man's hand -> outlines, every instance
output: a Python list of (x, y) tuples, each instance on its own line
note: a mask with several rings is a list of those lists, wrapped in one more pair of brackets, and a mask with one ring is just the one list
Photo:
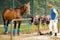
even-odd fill
[(53, 21), (56, 22), (56, 20)]

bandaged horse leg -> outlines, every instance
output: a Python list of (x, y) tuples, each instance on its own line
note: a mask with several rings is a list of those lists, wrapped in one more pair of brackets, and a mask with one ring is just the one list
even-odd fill
[(16, 33), (16, 21), (14, 21), (14, 24), (13, 35), (17, 34)]
[(3, 22), (4, 20), (4, 33), (8, 32), (7, 31), (6, 20), (4, 18)]
[(4, 30), (6, 35), (8, 32), (8, 28), (9, 20), (5, 21), (4, 19)]
[(18, 27), (17, 34), (20, 35), (20, 29), (21, 21), (18, 22)]

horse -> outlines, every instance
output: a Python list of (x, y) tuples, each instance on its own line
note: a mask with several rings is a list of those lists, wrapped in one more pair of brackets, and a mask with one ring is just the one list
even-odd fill
[[(22, 19), (25, 12), (29, 15), (30, 15), (30, 2), (26, 2), (24, 5), (18, 8), (12, 9), (8, 8), (3, 11), (2, 16), (4, 24), (4, 33), (7, 34), (8, 32), (8, 26), (10, 22), (14, 19)], [(13, 33), (15, 36), (16, 32), (16, 24), (17, 22), (15, 20), (14, 22), (14, 26)], [(20, 27), (21, 21), (18, 21), (18, 31), (17, 29), (18, 36), (20, 32)]]

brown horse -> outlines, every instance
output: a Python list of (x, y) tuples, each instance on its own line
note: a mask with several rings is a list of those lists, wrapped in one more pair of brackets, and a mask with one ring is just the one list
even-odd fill
[[(3, 13), (2, 14), (4, 25), (5, 33), (9, 32), (8, 31), (8, 26), (9, 22), (10, 22), (14, 19), (19, 19), (23, 18), (23, 16), (25, 12), (29, 15), (30, 15), (30, 2), (26, 2), (28, 3), (25, 3), (22, 7), (14, 9), (8, 9), (10, 8), (5, 9)], [(14, 21), (14, 27), (13, 34), (16, 34), (16, 21)], [(19, 34), (20, 30), (20, 26), (21, 22), (20, 20), (18, 23), (18, 29), (17, 33)]]

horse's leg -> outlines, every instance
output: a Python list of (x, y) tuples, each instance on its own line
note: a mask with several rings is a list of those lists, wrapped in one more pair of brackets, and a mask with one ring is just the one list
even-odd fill
[(17, 33), (19, 36), (20, 30), (21, 21), (18, 22), (18, 28)]
[[(4, 19), (3, 18), (4, 24), (4, 31), (6, 35), (8, 32), (8, 25), (7, 27), (8, 21)], [(6, 25), (6, 23), (7, 23), (7, 24)]]
[(8, 33), (8, 30), (9, 20), (7, 20), (6, 27), (6, 33)]
[(8, 32), (5, 30), (7, 29), (6, 25), (6, 21), (7, 20), (3, 19), (4, 23), (4, 33)]
[(7, 22), (7, 27), (9, 24), (9, 19)]
[(14, 21), (14, 24), (13, 35), (17, 34), (16, 33), (16, 21)]

